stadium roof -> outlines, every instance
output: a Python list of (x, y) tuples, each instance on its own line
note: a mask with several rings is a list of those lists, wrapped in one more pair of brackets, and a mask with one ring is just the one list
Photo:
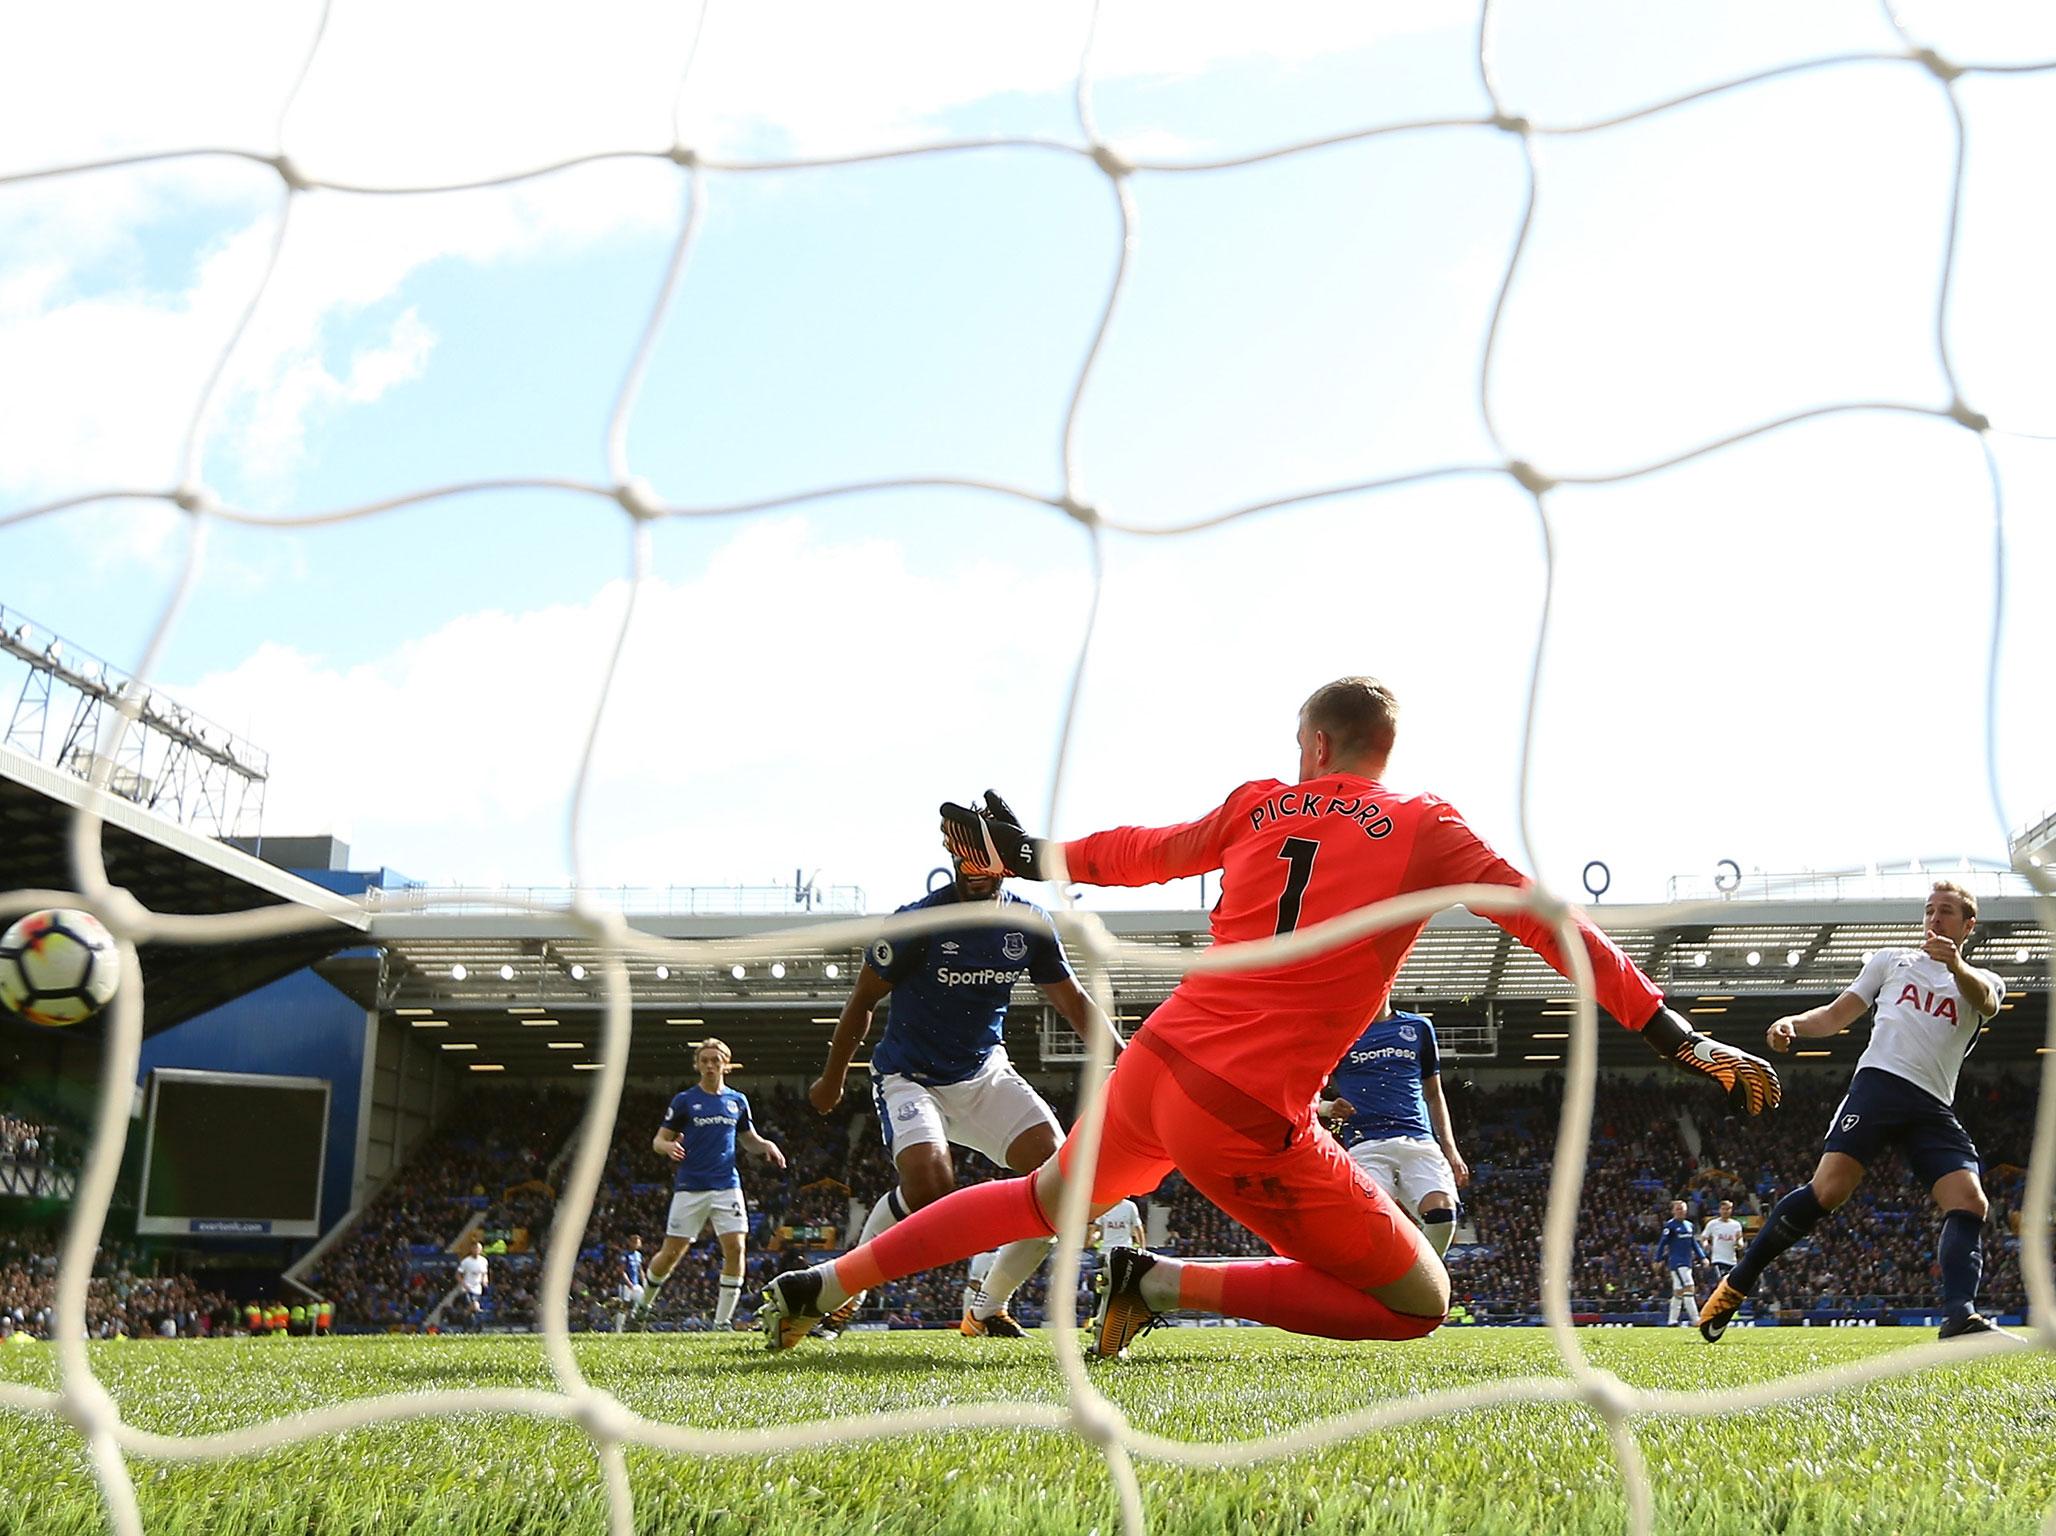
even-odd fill
[[(602, 953), (560, 914), (393, 913), (372, 919), (379, 954), (330, 960), (319, 970), (367, 1005), (406, 1019), (477, 1065), (501, 1065), (509, 1075), (566, 1076), (598, 1060)], [(774, 1075), (815, 1074), (862, 955), (854, 943), (826, 948), (805, 937), (832, 919), (789, 916), (637, 919), (638, 926), (662, 937), (713, 941), (715, 947), (689, 964), (634, 958), (628, 962), (636, 1009), (630, 1073), (640, 1078), (689, 1075), (691, 1044), (713, 1032), (729, 1040), (751, 1071)], [(1608, 906), (1594, 916), (1679, 1007), (1717, 1035), (1747, 1043), (1778, 1015), (1831, 997), (1853, 978), (1870, 950), (1920, 941), (1918, 900), (1713, 901), (1693, 908)], [(1499, 928), (1459, 908), (1432, 920), (1399, 978), (1395, 1003), (1430, 1013), (1454, 1050), (1503, 1066), (1547, 1067), (1565, 1056), (1571, 993), (1566, 982)], [(2046, 1009), (2050, 941), (2025, 897), (1985, 898), (1972, 956), (2007, 979), (2010, 1004), (1978, 1059), (2033, 1059)], [(1115, 934), (1140, 948), (1116, 960), (1109, 976), (1123, 1029), (1132, 1029), (1176, 985), (1177, 960), (1208, 944), (1205, 912), (1115, 911), (1098, 914)], [(1041, 1060), (1039, 997), (1023, 986), (1007, 1042), (1017, 1061), (1031, 1069)], [(1651, 1060), (1624, 1032), (1602, 1024), (1602, 1064), (1636, 1067)], [(719, 941), (783, 932), (795, 937), (776, 958), (722, 952)], [(1864, 1032), (1806, 1047), (1853, 1064)]]
[(152, 1033), (284, 976), (363, 938), (366, 919), (356, 904), (274, 867), (0, 744), (0, 890), (77, 888), (67, 850), (73, 810), (89, 803), (104, 820), (104, 857), (109, 878), (156, 912), (208, 915), (293, 902), (320, 912), (325, 920), (308, 932), (279, 937), (203, 946), (146, 945), (141, 953), (145, 984), (145, 1029)]

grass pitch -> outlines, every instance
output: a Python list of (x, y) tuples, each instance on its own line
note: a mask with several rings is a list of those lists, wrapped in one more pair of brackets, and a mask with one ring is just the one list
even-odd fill
[[(2056, 1358), (2022, 1354), (1725, 1419), (1638, 1423), (1662, 1533), (2031, 1533), (2056, 1495)], [(1600, 1425), (1581, 1408), (1545, 1404), (1451, 1416), (1258, 1469), (1194, 1471), (1138, 1462), (1152, 1531), (1511, 1535), (1622, 1531), (1626, 1502)], [(132, 1463), (147, 1530), (170, 1533), (603, 1533), (604, 1499), (591, 1443), (571, 1427), (506, 1416), (373, 1427), (230, 1463)], [(706, 1460), (629, 1448), (639, 1532), (1114, 1533), (1119, 1523), (1103, 1460), (1072, 1436), (1047, 1432), (952, 1432), (789, 1455)], [(594, 1337), (576, 1344), (588, 1377), (644, 1413), (694, 1425), (736, 1427), (1008, 1397), (1061, 1403), (1064, 1391), (1046, 1337), (1015, 1343), (927, 1333), (864, 1335), (771, 1357), (755, 1335)], [(1239, 1440), (1420, 1391), (1562, 1371), (1541, 1331), (1449, 1329), (1415, 1344), (1343, 1345), (1253, 1329), (1160, 1331), (1096, 1376), (1139, 1428), (1190, 1439)], [(536, 1338), (365, 1338), (94, 1345), (94, 1364), (129, 1420), (164, 1433), (217, 1431), (343, 1399), (395, 1391), (552, 1385)], [(1591, 1358), (1635, 1386), (1709, 1392), (1831, 1365), (1926, 1340), (1921, 1331), (1822, 1330), (1738, 1331), (1714, 1349), (1683, 1330), (1589, 1333)], [(54, 1536), (105, 1530), (103, 1510), (78, 1435), (46, 1418), (0, 1413), (0, 1532)], [(0, 1350), (0, 1377), (54, 1387), (47, 1345)]]

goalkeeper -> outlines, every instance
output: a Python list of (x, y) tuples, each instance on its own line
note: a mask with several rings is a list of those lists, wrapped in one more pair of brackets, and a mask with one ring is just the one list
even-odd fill
[[(1108, 1083), (1105, 1127), (1088, 1198), (1094, 1212), (1154, 1187), (1175, 1167), (1215, 1205), (1265, 1239), (1280, 1258), (1243, 1263), (1189, 1264), (1124, 1249), (1109, 1256), (1094, 1351), (1111, 1356), (1173, 1308), (1217, 1312), (1308, 1334), (1351, 1339), (1420, 1337), (1440, 1325), (1448, 1305), (1448, 1274), (1424, 1235), (1314, 1120), (1313, 1099), (1325, 1076), (1387, 998), (1393, 979), (1427, 919), (1420, 917), (1301, 959), (1243, 972), (1189, 974), (1129, 1043)], [(1532, 882), (1497, 856), (1448, 804), (1428, 794), (1392, 792), (1383, 782), (1396, 731), (1397, 701), (1381, 683), (1358, 676), (1317, 689), (1298, 714), (1298, 781), (1253, 780), (1200, 820), (1164, 829), (1124, 827), (1058, 845), (952, 805), (943, 807), (945, 841), (967, 868), (1130, 887), (1222, 870), (1211, 934), (1219, 946), (1288, 934), (1399, 894), (1468, 883), (1527, 889)], [(1033, 1178), (960, 1190), (833, 1263), (778, 1277), (759, 1314), (773, 1348), (786, 1347), (849, 1293), (1027, 1236), (1049, 1234), (1074, 1168), (1075, 1134)], [(1601, 1006), (1678, 1068), (1712, 1080), (1741, 1112), (1759, 1114), (1779, 1103), (1780, 1082), (1765, 1061), (1694, 1032), (1609, 938), (1575, 915)], [(1525, 912), (1484, 914), (1566, 975), (1569, 968), (1554, 929)]]

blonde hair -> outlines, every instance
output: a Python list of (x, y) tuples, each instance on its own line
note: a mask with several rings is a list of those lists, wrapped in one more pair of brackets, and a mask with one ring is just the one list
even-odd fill
[(1398, 704), (1391, 690), (1379, 680), (1362, 675), (1341, 678), (1316, 690), (1302, 706), (1301, 715), (1309, 725), (1328, 735), (1338, 755), (1346, 759), (1389, 755), (1395, 739)]
[(1931, 894), (1949, 894), (1956, 898), (1965, 916), (1974, 922), (1978, 915), (1978, 904), (1976, 896), (1962, 885), (1952, 881), (1940, 880), (1932, 885)]
[(733, 1053), (727, 1042), (716, 1037), (707, 1037), (695, 1049), (695, 1058), (699, 1052), (709, 1047), (717, 1048), (721, 1053), (725, 1061), (733, 1061)]

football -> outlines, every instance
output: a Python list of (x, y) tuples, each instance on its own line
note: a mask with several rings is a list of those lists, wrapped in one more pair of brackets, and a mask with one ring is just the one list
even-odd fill
[(0, 940), (0, 1004), (34, 1025), (62, 1028), (89, 1020), (112, 998), (120, 977), (120, 961), (113, 937), (99, 920), (83, 910), (42, 910), (20, 918)]

